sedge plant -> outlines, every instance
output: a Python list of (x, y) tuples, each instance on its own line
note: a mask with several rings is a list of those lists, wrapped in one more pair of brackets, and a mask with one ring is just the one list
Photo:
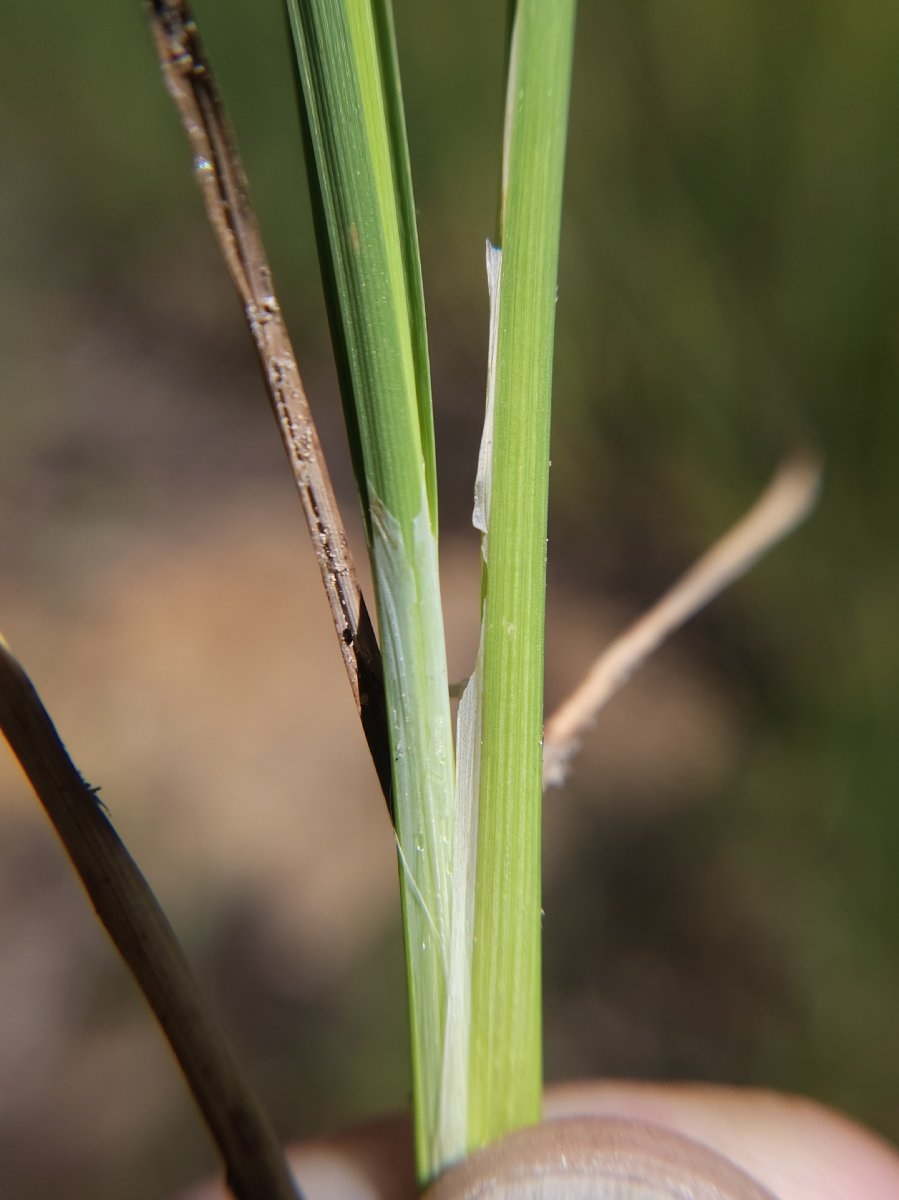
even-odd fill
[(482, 545), (481, 638), (475, 667), (460, 702), (455, 748), (452, 733), (438, 567), (437, 485), (426, 326), (415, 214), (390, 0), (285, 0), (295, 49), (306, 150), (325, 293), (375, 588), (385, 685), (409, 998), (416, 1161), (422, 1183), (470, 1150), (539, 1118), (542, 1075), (540, 960), (540, 811), (542, 791), (543, 647), (550, 398), (561, 196), (575, 9), (574, 0), (515, 0), (509, 13), (506, 104), (498, 227), (488, 254), (491, 334), (485, 426), (477, 472), (474, 519)]
[[(395, 823), (406, 946), (417, 1170), (423, 1185), (470, 1151), (539, 1118), (541, 1083), (540, 920), (540, 808), (543, 785), (561, 780), (586, 725), (659, 643), (803, 520), (814, 503), (820, 471), (802, 458), (783, 467), (758, 503), (647, 612), (606, 649), (565, 704), (542, 727), (543, 642), (550, 396), (561, 195), (575, 0), (514, 0), (510, 7), (506, 105), (497, 229), (487, 252), (490, 328), (486, 415), (476, 474), (473, 521), (481, 537), (480, 641), (474, 668), (462, 695), (453, 741), (439, 586), (436, 464), (422, 283), (390, 0), (285, 0), (293, 41), (323, 278), (375, 586), (381, 649), (376, 645), (246, 190), (243, 170), (187, 0), (151, 0), (148, 6), (163, 73), (194, 151), (194, 168), (214, 231), (239, 294), (313, 537), (351, 687)], [(211, 1017), (157, 902), (69, 756), (26, 673), (0, 636), (0, 727), (23, 766), (117, 947), (156, 1013), (226, 1164), (229, 1184), (239, 1200), (289, 1200), (297, 1194), (273, 1129)]]

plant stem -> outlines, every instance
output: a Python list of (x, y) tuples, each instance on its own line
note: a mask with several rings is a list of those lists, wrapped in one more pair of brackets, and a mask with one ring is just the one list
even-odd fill
[(67, 752), (29, 677), (0, 635), (0, 728), (30, 781), (85, 888), (97, 914), (160, 1024), (225, 1165), (229, 1188), (238, 1200), (297, 1200), (300, 1196), (272, 1125), (204, 1001), (182, 949), (153, 892), (113, 828), (95, 791), (86, 784)]
[(492, 448), (483, 575), (483, 682), (479, 810), (472, 977), (468, 1142), (473, 1149), (539, 1117), (542, 1077), (540, 954), (540, 830), (543, 698), (543, 657), (550, 400), (561, 200), (575, 11), (575, 0), (519, 0), (512, 15), (500, 223), (501, 259), (493, 387)]
[(295, 480), (323, 582), (346, 671), (381, 786), (390, 807), (390, 763), (380, 655), (296, 359), (280, 309), (255, 213), (250, 203), (246, 177), (230, 124), (194, 16), (186, 0), (148, 0), (147, 9), (163, 74), (194, 153), (194, 172), (216, 240), (242, 303), (246, 321), (262, 370), (264, 383)]
[(393, 794), (406, 944), (417, 1162), (422, 1182), (436, 1174), (452, 1154), (441, 1139), (440, 1088), (443, 1067), (453, 860), (454, 765), (437, 556), (436, 476), (424, 312), (405, 135), (389, 5), (361, 0), (286, 0), (297, 60), (320, 257), (348, 428), (364, 515), (375, 582), (393, 768)]

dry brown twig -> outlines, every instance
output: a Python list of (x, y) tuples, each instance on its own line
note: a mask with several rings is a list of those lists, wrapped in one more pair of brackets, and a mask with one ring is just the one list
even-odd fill
[(194, 157), (194, 171), (217, 242), (240, 297), (262, 371), (265, 385), (300, 496), (352, 692), (384, 795), (390, 805), (390, 760), (380, 652), (358, 578), (297, 363), (274, 290), (271, 273), (257, 221), (249, 201), (247, 181), (230, 126), (190, 9), (184, 0), (149, 0), (148, 11), (164, 78), (189, 139)]
[(782, 465), (762, 495), (738, 523), (719, 539), (650, 610), (643, 614), (601, 653), (579, 685), (546, 722), (544, 736), (544, 788), (563, 784), (570, 763), (601, 708), (614, 696), (661, 643), (721, 592), (750, 569), (760, 557), (791, 532), (808, 516), (817, 498), (821, 475), (820, 464), (807, 457), (796, 457)]

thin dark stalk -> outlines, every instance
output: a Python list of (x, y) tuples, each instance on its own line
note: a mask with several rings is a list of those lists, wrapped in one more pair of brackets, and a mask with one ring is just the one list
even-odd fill
[(233, 134), (191, 11), (184, 0), (149, 0), (147, 7), (164, 77), (194, 152), (194, 171), (218, 245), (241, 299), (269, 397), (296, 483), (321, 573), (345, 667), (381, 787), (390, 807), (391, 771), (380, 651), (362, 593), (297, 363), (274, 290), (271, 273), (256, 218), (248, 198), (248, 186)]
[(156, 1016), (225, 1164), (227, 1183), (237, 1200), (298, 1200), (300, 1194), (293, 1182), (275, 1131), (206, 1005), (174, 933), (149, 886), (110, 823), (97, 796), (77, 771), (27, 674), (0, 637), (0, 726), (43, 806), (75, 868), (100, 919)]

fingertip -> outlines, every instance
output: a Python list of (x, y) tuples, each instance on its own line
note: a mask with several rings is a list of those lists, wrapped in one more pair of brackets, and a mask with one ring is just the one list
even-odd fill
[(805, 1098), (765, 1091), (706, 1086), (602, 1082), (570, 1085), (548, 1089), (545, 1106), (547, 1117), (581, 1114), (619, 1116), (663, 1126), (710, 1147), (737, 1165), (784, 1200), (899, 1200), (899, 1152), (887, 1142), (846, 1117)]

